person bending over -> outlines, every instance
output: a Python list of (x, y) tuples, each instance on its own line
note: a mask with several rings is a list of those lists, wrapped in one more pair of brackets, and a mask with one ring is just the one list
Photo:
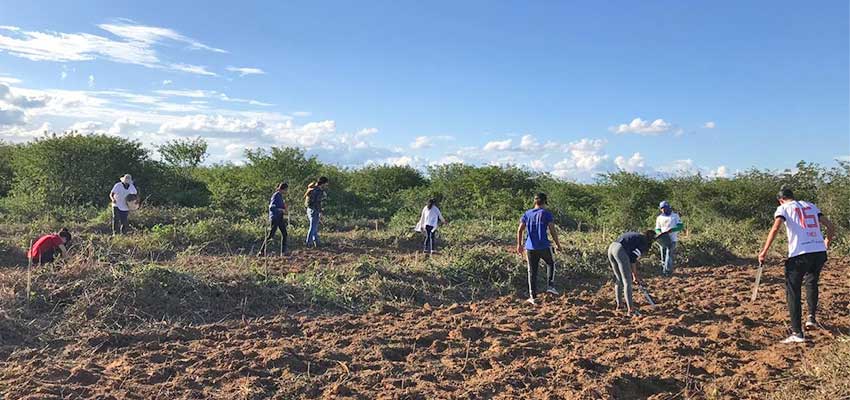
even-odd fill
[(621, 309), (624, 299), (627, 313), (632, 316), (639, 316), (640, 314), (634, 305), (632, 298), (632, 283), (637, 284), (641, 283), (637, 270), (639, 257), (648, 252), (651, 244), (656, 238), (655, 231), (647, 230), (643, 234), (635, 232), (626, 232), (609, 245), (607, 254), (612, 269), (615, 285), (615, 297), (617, 310)]
[(49, 263), (55, 260), (57, 250), (64, 257), (67, 253), (66, 244), (70, 243), (71, 239), (71, 235), (66, 228), (62, 228), (59, 232), (42, 236), (32, 245), (27, 254), (32, 263), (37, 265)]

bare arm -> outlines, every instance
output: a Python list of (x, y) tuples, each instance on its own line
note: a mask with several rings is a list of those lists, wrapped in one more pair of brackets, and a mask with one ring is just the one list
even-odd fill
[(824, 215), (819, 215), (819, 222), (826, 227), (826, 233), (825, 244), (828, 249), (830, 244), (834, 239), (835, 231), (835, 227), (833, 223)]
[(520, 222), (517, 232), (516, 237), (516, 253), (519, 254), (523, 254), (523, 248), (522, 244), (523, 240), (523, 236), (526, 226), (525, 222)]
[(561, 249), (561, 245), (559, 239), (559, 233), (556, 226), (552, 221), (548, 225), (549, 231), (556, 246), (556, 249), (560, 251)]
[(60, 246), (58, 247), (63, 257), (66, 256), (67, 252), (67, 250), (63, 243), (62, 245), (58, 245)]
[(770, 247), (775, 239), (776, 235), (784, 221), (782, 218), (776, 217), (774, 223), (770, 230), (762, 250), (759, 254), (758, 257), (759, 262), (764, 262), (765, 259)]
[(638, 275), (638, 272), (639, 260), (637, 260), (633, 263), (631, 263), (631, 270), (633, 278), (633, 283), (638, 284), (640, 283), (640, 279)]

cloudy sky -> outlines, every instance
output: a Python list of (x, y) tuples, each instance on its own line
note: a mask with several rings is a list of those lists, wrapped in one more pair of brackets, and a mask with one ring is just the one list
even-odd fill
[(588, 180), (598, 173), (620, 169), (656, 174), (700, 173), (723, 177), (751, 167), (785, 169), (802, 160), (833, 166), (836, 159), (850, 159), (848, 1), (828, 1), (810, 7), (798, 2), (691, 2), (669, 1), (569, 4), (565, 2), (478, 1), (458, 2), (382, 1), (378, 2), (252, 1), (199, 6), (200, 2), (162, 1), (129, 2), (101, 1), (33, 1), (0, 3), (0, 140), (15, 143), (34, 139), (47, 131), (97, 132), (135, 139), (150, 147), (176, 138), (201, 136), (210, 143), (211, 162), (240, 162), (247, 147), (298, 146), (328, 162), (354, 167), (369, 164), (405, 164), (421, 167), (438, 163), (513, 164), (571, 179)]

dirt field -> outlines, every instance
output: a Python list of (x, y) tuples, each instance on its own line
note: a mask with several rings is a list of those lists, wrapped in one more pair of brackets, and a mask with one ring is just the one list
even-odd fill
[(600, 279), (573, 280), (560, 297), (547, 296), (534, 308), (515, 296), (502, 296), (466, 304), (383, 307), (364, 315), (292, 308), (287, 313), (254, 320), (229, 320), (199, 326), (172, 326), (139, 332), (105, 333), (95, 336), (58, 341), (42, 347), (0, 346), (0, 381), (5, 382), (7, 399), (98, 398), (163, 399), (216, 398), (220, 399), (275, 398), (433, 399), (438, 398), (590, 398), (761, 398), (776, 389), (807, 351), (833, 342), (836, 336), (850, 334), (850, 262), (831, 260), (822, 276), (820, 320), (829, 329), (812, 331), (806, 345), (782, 345), (787, 323), (781, 266), (769, 265), (757, 303), (748, 302), (755, 269), (739, 266), (683, 268), (675, 278), (649, 278), (647, 282), (659, 306), (652, 310), (636, 292), (635, 298), (645, 316), (633, 319), (614, 312), (612, 285)]

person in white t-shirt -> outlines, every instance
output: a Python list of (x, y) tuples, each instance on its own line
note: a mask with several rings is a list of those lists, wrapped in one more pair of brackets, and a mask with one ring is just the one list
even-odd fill
[(431, 198), (421, 212), (420, 219), (415, 228), (416, 231), (425, 233), (424, 252), (433, 254), (435, 250), (435, 231), (440, 223), (446, 224), (447, 222), (436, 204), (436, 200)]
[(127, 196), (132, 194), (138, 196), (138, 192), (133, 182), (131, 174), (125, 174), (113, 187), (110, 193), (110, 198), (113, 212), (112, 225), (113, 235), (118, 234), (126, 234), (129, 227), (129, 216), (130, 206), (127, 200)]
[(671, 276), (673, 273), (673, 269), (675, 250), (677, 242), (677, 233), (683, 229), (683, 224), (678, 214), (673, 211), (670, 205), (667, 201), (662, 201), (659, 205), (660, 214), (656, 217), (655, 232), (659, 235), (669, 231), (668, 235), (659, 236), (657, 241), (660, 247), (662, 272), (663, 276)]
[[(808, 309), (809, 314), (805, 325), (807, 329), (814, 329), (818, 327), (816, 316), (818, 301), (818, 287), (819, 275), (827, 259), (827, 249), (834, 236), (834, 224), (812, 203), (796, 200), (791, 189), (783, 187), (777, 197), (780, 204), (774, 215), (774, 222), (762, 250), (758, 256), (759, 262), (764, 262), (768, 251), (781, 225), (785, 224), (788, 241), (788, 258), (785, 263), (786, 299), (791, 321), (792, 334), (782, 343), (801, 343), (805, 341), (801, 318), (801, 288), (805, 283)], [(826, 226), (826, 240), (821, 231), (821, 225)]]

